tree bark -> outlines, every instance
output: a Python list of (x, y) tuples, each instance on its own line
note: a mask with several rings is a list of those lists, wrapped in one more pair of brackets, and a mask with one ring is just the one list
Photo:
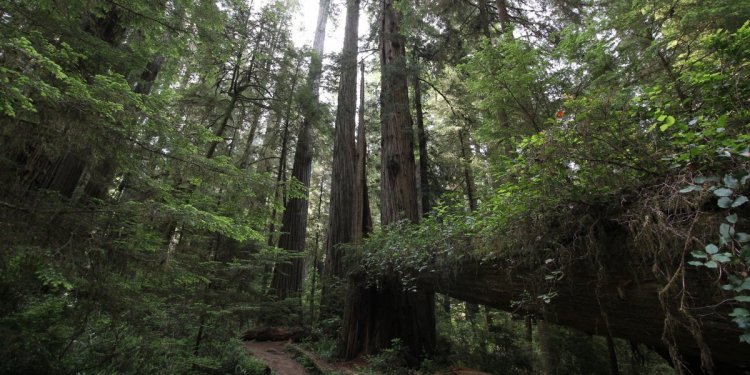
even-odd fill
[(357, 91), (357, 46), (360, 0), (347, 0), (347, 6), (344, 43), (341, 60), (341, 69), (335, 125), (333, 160), (329, 217), (328, 239), (326, 243), (326, 257), (324, 271), (325, 277), (321, 305), (324, 318), (343, 316), (343, 307), (336, 293), (337, 280), (343, 279), (346, 271), (343, 262), (344, 252), (340, 245), (354, 242), (353, 234), (357, 231), (355, 224), (355, 213), (360, 209), (357, 205), (361, 199), (355, 191), (355, 172), (356, 158), (354, 134), (355, 130)]
[(367, 182), (367, 147), (365, 115), (365, 66), (363, 61), (360, 65), (360, 98), (358, 122), (356, 150), (355, 183), (354, 192), (355, 196), (354, 207), (353, 233), (352, 236), (353, 240), (358, 241), (366, 235), (371, 232), (373, 223), (369, 205), (368, 189)]
[[(417, 199), (414, 152), (414, 138), (408, 98), (408, 79), (405, 62), (405, 39), (400, 33), (400, 15), (394, 0), (384, 0), (382, 8), (381, 53), (381, 222), (384, 226), (405, 219), (418, 224), (420, 216), (417, 206)], [(361, 354), (372, 354), (390, 346), (393, 339), (399, 338), (408, 349), (413, 364), (423, 355), (434, 350), (435, 340), (434, 291), (421, 288), (415, 291), (405, 291), (397, 275), (389, 275), (380, 278), (375, 285), (365, 286), (365, 277), (361, 273), (353, 276), (353, 280), (358, 286), (349, 290), (345, 312), (344, 339), (344, 355), (349, 359)]]
[[(419, 174), (421, 211), (420, 211), (423, 216), (427, 215), (432, 210), (431, 203), (432, 193), (429, 182), (429, 158), (427, 148), (427, 136), (425, 131), (423, 110), (422, 103), (422, 99), (421, 84), (419, 76), (419, 72), (416, 72), (412, 80), (414, 95), (414, 104), (416, 121), (419, 156)], [(415, 46), (414, 59), (416, 64), (418, 61), (418, 55), (416, 51), (419, 46)]]
[[(360, 0), (347, 0), (347, 8), (344, 44), (341, 61), (341, 71), (338, 94), (338, 104), (336, 113), (334, 143), (328, 239), (326, 253), (325, 274), (327, 278), (339, 278), (344, 277), (343, 252), (338, 245), (350, 243), (353, 239), (356, 203), (355, 195), (355, 140), (354, 136), (356, 123), (357, 77), (357, 44)], [(330, 296), (323, 295), (325, 300)]]
[[(322, 57), (324, 49), (325, 34), (330, 0), (320, 0), (318, 19), (314, 39), (313, 50), (308, 78), (308, 89), (311, 94), (311, 102), (303, 104), (304, 120), (297, 141), (292, 170), (292, 176), (304, 186), (305, 190), (303, 197), (292, 198), (287, 201), (282, 219), (282, 233), (279, 240), (279, 247), (293, 253), (301, 253), (305, 247), (309, 190), (312, 167), (312, 124), (317, 122), (320, 79), (322, 75)], [(299, 257), (294, 257), (288, 262), (278, 263), (275, 267), (271, 286), (279, 298), (298, 297), (300, 294), (304, 268), (303, 259)]]

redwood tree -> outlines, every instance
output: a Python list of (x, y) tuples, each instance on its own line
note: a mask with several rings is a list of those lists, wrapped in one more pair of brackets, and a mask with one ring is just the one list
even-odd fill
[[(356, 195), (354, 190), (355, 186), (355, 129), (357, 89), (357, 44), (360, 0), (348, 0), (345, 30), (345, 36), (341, 62), (341, 71), (338, 94), (338, 102), (335, 125), (335, 140), (334, 144), (329, 225), (329, 231), (326, 252), (325, 272), (327, 279), (344, 277), (345, 273), (342, 261), (343, 255), (340, 245), (351, 242), (354, 231), (354, 215)], [(335, 304), (330, 288), (325, 288), (323, 296), (325, 306), (331, 306)]]
[[(380, 52), (381, 58), (381, 223), (385, 226), (405, 219), (417, 224), (421, 216), (418, 211), (412, 122), (409, 105), (405, 51), (406, 40), (400, 32), (400, 13), (397, 9), (397, 0), (384, 0), (382, 4)], [(352, 277), (360, 283), (359, 287), (350, 289), (345, 310), (344, 336), (345, 340), (345, 357), (351, 358), (361, 354), (371, 354), (390, 346), (392, 340), (398, 338), (408, 348), (412, 360), (434, 350), (435, 340), (434, 291), (421, 289), (406, 291), (396, 274), (386, 275), (370, 285), (364, 285), (365, 276), (360, 274)]]

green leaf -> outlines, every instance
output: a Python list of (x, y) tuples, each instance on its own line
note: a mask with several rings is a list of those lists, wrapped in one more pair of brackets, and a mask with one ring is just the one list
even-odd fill
[(730, 175), (725, 175), (723, 181), (725, 186), (732, 189), (735, 189), (739, 187), (739, 183), (737, 179)]
[(747, 333), (740, 336), (740, 342), (744, 342), (745, 343), (750, 344), (750, 333)]
[(748, 198), (746, 196), (742, 195), (735, 199), (734, 201), (731, 205), (731, 207), (738, 207), (742, 205), (747, 202), (748, 202)]
[(658, 119), (659, 122), (664, 121), (666, 122), (659, 127), (662, 132), (666, 131), (668, 129), (673, 125), (675, 124), (675, 119), (673, 116), (669, 116), (661, 115)]
[(727, 240), (729, 240), (734, 233), (733, 229), (729, 224), (723, 223), (720, 226), (720, 233), (721, 237)]
[(657, 121), (662, 122), (667, 118), (667, 115), (660, 115), (657, 119)]
[(743, 243), (746, 242), (750, 242), (750, 234), (743, 232), (739, 232), (734, 234), (734, 239), (739, 242)]
[(718, 248), (716, 245), (712, 244), (709, 244), (705, 246), (705, 249), (708, 254), (714, 254), (718, 253)]
[(727, 116), (725, 115), (721, 115), (723, 116), (720, 116), (717, 122), (717, 126), (720, 127), (725, 127), (727, 123)]
[(694, 251), (690, 254), (695, 258), (702, 259), (706, 259), (707, 257), (706, 253), (703, 253), (698, 251)]
[(718, 177), (714, 176), (699, 176), (694, 179), (693, 182), (697, 184), (702, 184), (708, 182), (717, 182), (719, 181)]
[(689, 192), (701, 190), (701, 187), (694, 185), (690, 185), (678, 191), (681, 193), (689, 193)]
[(717, 205), (722, 208), (728, 208), (733, 204), (733, 200), (731, 198), (727, 197), (722, 197), (717, 201)]
[(728, 263), (731, 259), (731, 254), (729, 253), (722, 253), (720, 254), (716, 254), (711, 257), (711, 259), (719, 263)]
[(736, 296), (734, 299), (739, 302), (750, 302), (750, 296), (747, 296), (743, 295), (741, 296)]
[(734, 308), (733, 312), (729, 314), (729, 316), (734, 317), (738, 317), (745, 318), (750, 317), (750, 311), (744, 308)]
[(733, 190), (732, 189), (724, 188), (721, 188), (714, 190), (713, 194), (719, 197), (728, 197), (732, 195), (733, 194)]
[(732, 224), (736, 224), (738, 220), (738, 215), (736, 214), (732, 214), (725, 217), (726, 221)]
[(718, 264), (714, 261), (713, 260), (709, 260), (709, 261), (705, 263), (705, 266), (709, 268), (715, 269), (718, 268)]

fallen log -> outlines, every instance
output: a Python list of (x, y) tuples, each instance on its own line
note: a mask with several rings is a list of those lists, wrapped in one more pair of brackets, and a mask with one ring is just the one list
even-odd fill
[(305, 336), (306, 332), (302, 327), (262, 327), (245, 331), (242, 337), (244, 341), (249, 341), (253, 340), (258, 341), (296, 341)]
[[(660, 296), (665, 287), (640, 262), (609, 264), (602, 274), (602, 268), (581, 259), (565, 267), (551, 289), (534, 289), (536, 270), (523, 269), (506, 261), (495, 260), (487, 262), (464, 262), (457, 272), (449, 272), (428, 280), (425, 286), (462, 301), (481, 304), (507, 311), (518, 311), (525, 299), (529, 299), (527, 306), (536, 304), (538, 314), (543, 314), (544, 320), (592, 334), (617, 337), (645, 344), (669, 359), (669, 342), (672, 337), (684, 368), (694, 373), (700, 372), (702, 351), (710, 353), (716, 374), (744, 374), (750, 372), (750, 345), (739, 342), (740, 330), (728, 317), (731, 307), (728, 303), (729, 298), (719, 289), (709, 273), (693, 267), (685, 268), (683, 293), (690, 304), (687, 312), (674, 305), (663, 306)], [(611, 251), (627, 251), (624, 242)], [(548, 294), (549, 303), (544, 303), (541, 294)], [(694, 317), (697, 327), (689, 318)]]

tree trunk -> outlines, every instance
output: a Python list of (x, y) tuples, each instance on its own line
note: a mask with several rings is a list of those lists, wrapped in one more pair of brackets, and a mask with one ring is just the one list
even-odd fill
[[(320, 78), (322, 74), (322, 57), (324, 49), (324, 41), (330, 0), (320, 0), (317, 27), (315, 33), (307, 88), (312, 95), (312, 102), (303, 104), (304, 120), (297, 141), (292, 170), (292, 176), (304, 186), (305, 192), (302, 197), (292, 198), (287, 201), (282, 219), (282, 233), (279, 240), (279, 247), (293, 253), (299, 253), (303, 251), (305, 246), (308, 206), (309, 187), (312, 168), (312, 124), (316, 122), (317, 118)], [(271, 285), (280, 299), (292, 296), (299, 297), (303, 276), (303, 258), (295, 257), (288, 262), (278, 263), (275, 268)]]
[(550, 336), (550, 325), (543, 319), (539, 319), (537, 322), (537, 340), (540, 348), (541, 366), (542, 374), (547, 375), (555, 375), (557, 372), (552, 356), (553, 354), (549, 334)]
[[(355, 231), (354, 224), (354, 213), (356, 208), (355, 179), (355, 132), (357, 88), (357, 44), (360, 0), (347, 0), (347, 9), (344, 44), (341, 61), (341, 70), (338, 94), (338, 104), (336, 114), (332, 173), (328, 239), (326, 247), (326, 259), (324, 275), (328, 278), (341, 278), (346, 274), (342, 263), (343, 252), (338, 245), (352, 242), (352, 236)], [(334, 302), (327, 300), (331, 297), (323, 294), (324, 302)]]
[[(431, 203), (432, 194), (429, 183), (429, 158), (427, 148), (427, 138), (424, 125), (424, 120), (422, 104), (422, 99), (421, 84), (418, 71), (414, 76), (412, 80), (414, 95), (414, 104), (416, 121), (419, 156), (419, 172), (421, 212), (423, 216), (428, 214), (432, 210)], [(415, 63), (419, 62), (417, 52), (418, 46), (415, 46), (414, 59)]]
[[(464, 124), (464, 126), (459, 130), (459, 144), (461, 149), (460, 153), (462, 161), (464, 177), (466, 198), (468, 202), (470, 212), (476, 211), (478, 207), (477, 202), (475, 183), (471, 167), (472, 159), (472, 152), (469, 146), (469, 133)], [(465, 306), (467, 319), (471, 322), (475, 324), (476, 317), (479, 312), (479, 307), (477, 304), (466, 302)]]
[[(409, 105), (405, 56), (405, 39), (400, 33), (400, 15), (393, 0), (384, 0), (382, 11), (381, 50), (381, 122), (382, 147), (381, 154), (381, 221), (384, 226), (405, 219), (418, 224), (420, 216), (417, 206), (417, 199), (414, 152), (414, 139)], [(358, 287), (350, 289), (345, 310), (344, 339), (344, 355), (349, 359), (361, 354), (372, 354), (390, 346), (392, 340), (398, 338), (407, 347), (412, 360), (416, 360), (426, 353), (432, 353), (435, 343), (434, 291), (421, 288), (415, 291), (405, 291), (399, 279), (394, 275), (382, 276), (375, 285), (365, 286), (363, 274), (352, 276)]]
[(369, 204), (367, 181), (367, 147), (365, 115), (365, 66), (363, 61), (360, 66), (360, 98), (357, 137), (356, 150), (355, 183), (354, 192), (355, 196), (354, 207), (353, 232), (352, 237), (354, 241), (358, 241), (366, 235), (371, 232), (373, 224)]
[(507, 0), (496, 0), (496, 4), (498, 13), (498, 18), (500, 21), (503, 33), (506, 33), (510, 31), (511, 23), (510, 17), (507, 4)]
[[(112, 157), (106, 157), (97, 165), (87, 165), (85, 158), (80, 152), (71, 151), (51, 162), (44, 162), (34, 168), (42, 170), (38, 173), (39, 188), (54, 190), (69, 198), (73, 196), (75, 191), (82, 187), (88, 197), (100, 199), (105, 199), (113, 179), (117, 165)], [(123, 41), (126, 29), (121, 24), (120, 13), (117, 7), (113, 6), (103, 15), (97, 15), (89, 14), (81, 23), (83, 30), (92, 35), (97, 37), (113, 47), (120, 45)], [(148, 62), (141, 75), (140, 79), (132, 89), (137, 94), (148, 95), (165, 61), (164, 56), (157, 56)]]

